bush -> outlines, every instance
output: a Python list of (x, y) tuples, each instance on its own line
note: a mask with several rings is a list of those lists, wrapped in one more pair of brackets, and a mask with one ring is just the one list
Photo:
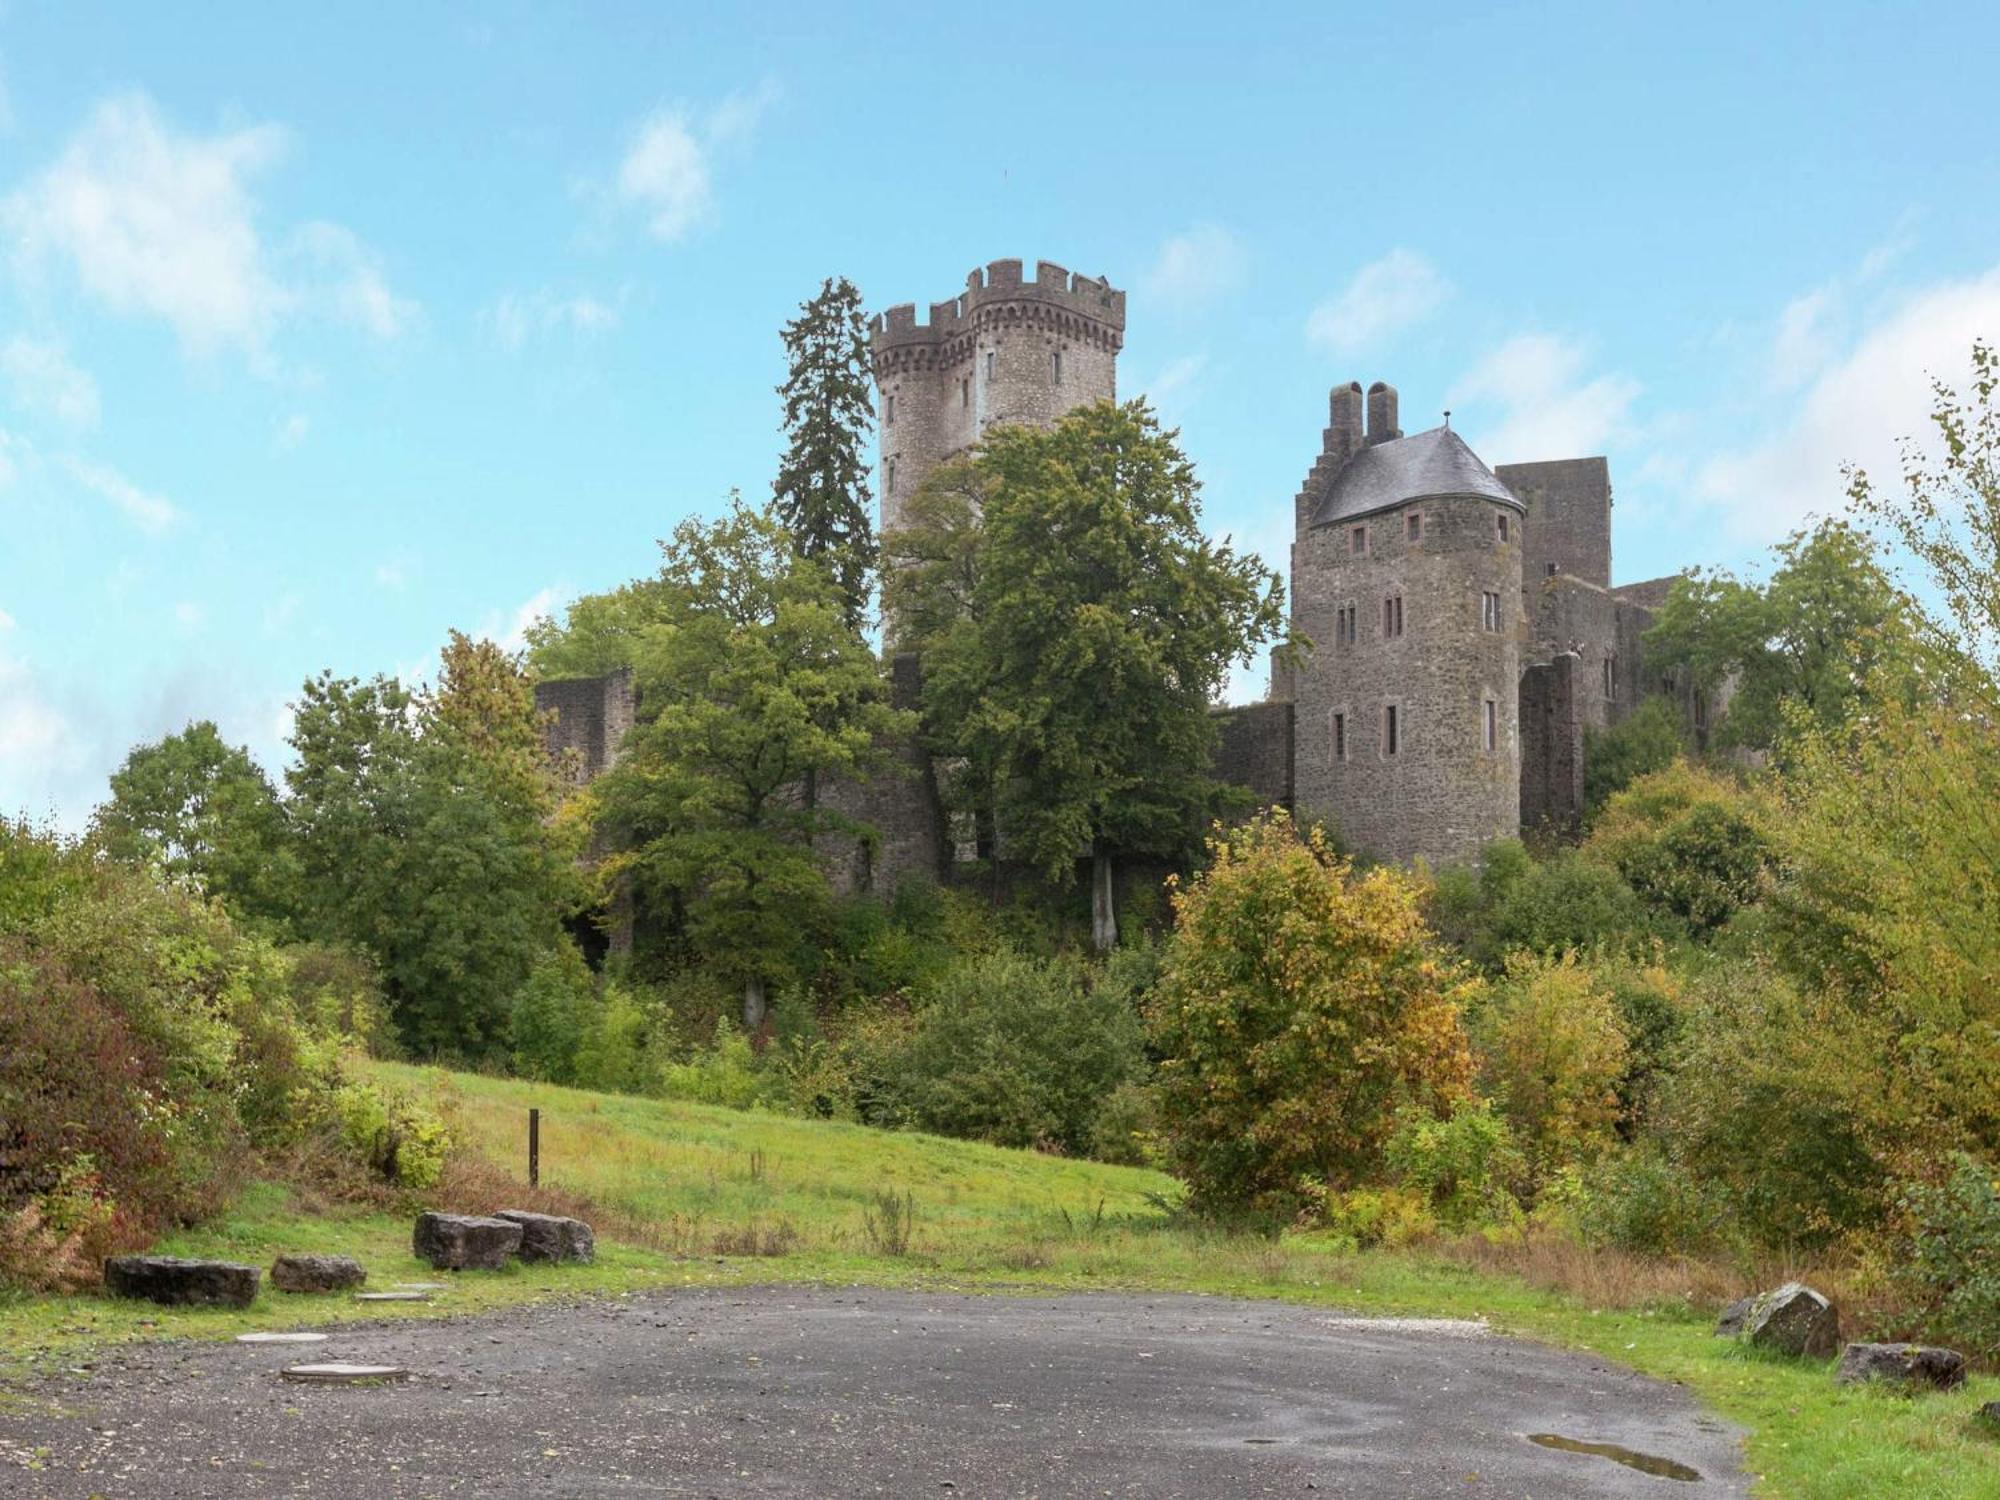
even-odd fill
[(514, 1072), (523, 1077), (567, 1085), (578, 1081), (578, 1054), (597, 1005), (591, 976), (576, 949), (565, 944), (539, 957), (512, 1002), (509, 1023), (510, 1058)]
[(1688, 746), (1679, 703), (1664, 696), (1648, 697), (1622, 721), (1603, 732), (1586, 727), (1584, 734), (1585, 775), (1584, 790), (1586, 817), (1593, 817), (1609, 798), (1639, 778), (1666, 769), (1686, 753)]
[(1494, 1114), (1489, 1102), (1463, 1103), (1444, 1119), (1415, 1113), (1403, 1119), (1386, 1147), (1386, 1164), (1404, 1186), (1420, 1194), (1439, 1224), (1453, 1231), (1513, 1221), (1521, 1212), (1514, 1188), (1526, 1180), (1527, 1164), (1506, 1122)]
[(1678, 920), (1698, 938), (1716, 931), (1739, 910), (1760, 900), (1769, 882), (1770, 849), (1757, 824), (1762, 805), (1731, 778), (1678, 761), (1668, 769), (1640, 779), (1608, 800), (1585, 845), (1586, 853), (1613, 866), (1649, 908)]
[(1088, 982), (1085, 970), (1072, 960), (1035, 960), (1004, 952), (960, 962), (922, 996), (906, 1045), (887, 1063), (878, 1113), (896, 1124), (1003, 1145), (1052, 1149), (1079, 1155), (1092, 1150), (1103, 1101), (1145, 1071), (1138, 1017), (1120, 983)]
[(1672, 1160), (1656, 1143), (1648, 1143), (1603, 1159), (1584, 1176), (1573, 1200), (1577, 1225), (1585, 1240), (1641, 1254), (1661, 1255), (1709, 1249), (1718, 1243), (1728, 1210), (1720, 1195), (1706, 1188)]
[(1326, 1194), (1319, 1216), (1321, 1227), (1333, 1235), (1352, 1243), (1357, 1248), (1398, 1247), (1434, 1236), (1438, 1228), (1419, 1193), (1397, 1188), (1361, 1188)]
[(766, 1082), (757, 1069), (755, 1057), (749, 1038), (726, 1017), (717, 1021), (711, 1047), (696, 1050), (686, 1062), (668, 1063), (660, 1069), (659, 1090), (666, 1098), (745, 1109), (761, 1103), (766, 1091)]
[(1482, 968), (1496, 973), (1509, 953), (1519, 949), (1550, 954), (1581, 948), (1628, 946), (1649, 936), (1653, 926), (1643, 902), (1613, 867), (1581, 856), (1574, 849), (1559, 849), (1539, 861), (1517, 839), (1500, 839), (1487, 844), (1479, 867), (1455, 866), (1439, 873), (1428, 896), (1427, 909), (1441, 937)]
[(428, 1189), (438, 1184), (451, 1143), (447, 1128), (434, 1112), (403, 1091), (386, 1090), (370, 1083), (352, 1082), (343, 1085), (334, 1092), (330, 1106), (344, 1143), (384, 1182), (408, 1189)]
[(1504, 976), (1480, 1010), (1474, 1027), (1484, 1080), (1497, 1094), (1503, 1113), (1526, 1152), (1535, 1182), (1545, 1181), (1566, 1166), (1596, 1158), (1612, 1145), (1619, 1112), (1618, 1087), (1627, 1074), (1628, 1046), (1612, 996), (1573, 953), (1554, 959), (1519, 952), (1507, 961)]
[(1468, 1095), (1471, 1066), (1459, 1015), (1470, 986), (1438, 952), (1418, 908), (1419, 890), (1406, 875), (1384, 867), (1357, 877), (1316, 832), (1301, 840), (1286, 815), (1275, 811), (1210, 842), (1211, 867), (1173, 895), (1177, 922), (1147, 1011), (1158, 1056), (1160, 1110), (1169, 1161), (1190, 1187), (1190, 1203), (1200, 1212), (1291, 1218), (1318, 1198), (1315, 1182), (1337, 1192), (1376, 1179), (1397, 1114), (1408, 1107), (1445, 1115)]
[(1937, 1184), (1915, 1183), (1903, 1190), (1901, 1205), (1910, 1222), (1906, 1252), (1900, 1259), (1896, 1282), (1919, 1310), (1926, 1336), (1951, 1344), (1984, 1364), (2000, 1358), (2000, 1194), (1993, 1169), (1966, 1153), (1954, 1153), (1946, 1179)]

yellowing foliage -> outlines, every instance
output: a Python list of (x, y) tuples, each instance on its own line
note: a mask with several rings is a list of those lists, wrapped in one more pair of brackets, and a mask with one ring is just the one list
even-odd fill
[(1502, 1111), (1529, 1155), (1536, 1177), (1544, 1181), (1561, 1167), (1598, 1156), (1612, 1144), (1620, 1107), (1618, 1087), (1628, 1065), (1628, 1043), (1613, 995), (1594, 972), (1573, 953), (1552, 958), (1519, 951), (1508, 959), (1505, 973), (1478, 1025), (1486, 1083), (1497, 1093)]

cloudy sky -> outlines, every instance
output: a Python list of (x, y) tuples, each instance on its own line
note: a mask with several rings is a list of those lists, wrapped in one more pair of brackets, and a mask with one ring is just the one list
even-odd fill
[(1201, 466), (1210, 523), (1282, 560), (1292, 493), (1316, 450), (1331, 383), (1390, 379), (1413, 431), (1447, 407), (1489, 462), (1609, 454), (1621, 580), (1708, 561), (1744, 565), (1808, 513), (1838, 506), (1843, 461), (1889, 467), (1897, 438), (1921, 427), (1927, 372), (1956, 376), (1973, 336), (2000, 337), (2000, 172), (1987, 69), (2000, 44), (2000, 10), (1988, 4), (1676, 6), (1555, 5), (1051, 6), (476, 4), (180, 7), (0, 4), (0, 808), (79, 823), (128, 747), (208, 716), (277, 770), (291, 696), (311, 672), (423, 674), (449, 626), (512, 640), (535, 613), (645, 571), (677, 519), (768, 488), (778, 446), (779, 322), (830, 272), (853, 277), (874, 306), (945, 298), (984, 260), (1047, 257), (1131, 289), (1122, 391), (1150, 393)]

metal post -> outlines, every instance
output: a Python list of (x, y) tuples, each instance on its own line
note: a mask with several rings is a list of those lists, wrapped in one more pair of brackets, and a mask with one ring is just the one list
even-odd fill
[(539, 1120), (540, 1112), (538, 1108), (530, 1108), (529, 1113), (528, 1142), (528, 1177), (531, 1188), (539, 1185)]

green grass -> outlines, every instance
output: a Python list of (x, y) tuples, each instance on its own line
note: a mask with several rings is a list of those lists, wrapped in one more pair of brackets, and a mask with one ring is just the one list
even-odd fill
[[(1261, 1297), (1370, 1312), (1486, 1318), (1503, 1331), (1582, 1349), (1687, 1386), (1715, 1410), (1753, 1430), (1746, 1459), (1764, 1494), (1815, 1500), (2000, 1496), (2000, 1446), (1973, 1426), (1971, 1411), (2000, 1394), (2000, 1380), (1979, 1378), (1957, 1393), (1918, 1399), (1834, 1388), (1826, 1365), (1765, 1360), (1710, 1337), (1708, 1319), (1682, 1301), (1646, 1307), (1598, 1307), (1426, 1253), (1381, 1251), (1356, 1255), (1309, 1233), (1268, 1240), (1206, 1232), (1173, 1219), (1161, 1206), (1176, 1190), (1165, 1175), (845, 1125), (598, 1094), (429, 1070), (374, 1064), (379, 1076), (441, 1098), (462, 1140), (518, 1177), (525, 1174), (527, 1108), (542, 1109), (542, 1182), (586, 1195), (608, 1213), (644, 1227), (651, 1249), (603, 1237), (596, 1266), (464, 1274), (435, 1306), (392, 1309), (266, 1293), (244, 1313), (175, 1312), (95, 1298), (35, 1299), (0, 1307), (0, 1350), (61, 1370), (90, 1342), (174, 1332), (204, 1337), (362, 1316), (435, 1316), (566, 1294), (608, 1295), (656, 1287), (780, 1281), (957, 1287), (1019, 1293), (1116, 1288)], [(225, 1220), (162, 1246), (165, 1251), (267, 1262), (281, 1248), (355, 1253), (374, 1283), (438, 1278), (410, 1255), (408, 1219), (359, 1212), (305, 1221), (287, 1190), (266, 1183), (247, 1193)], [(868, 1236), (867, 1215), (884, 1192), (909, 1193), (916, 1205), (910, 1254), (886, 1256)], [(787, 1247), (777, 1256), (730, 1253), (753, 1241)]]

